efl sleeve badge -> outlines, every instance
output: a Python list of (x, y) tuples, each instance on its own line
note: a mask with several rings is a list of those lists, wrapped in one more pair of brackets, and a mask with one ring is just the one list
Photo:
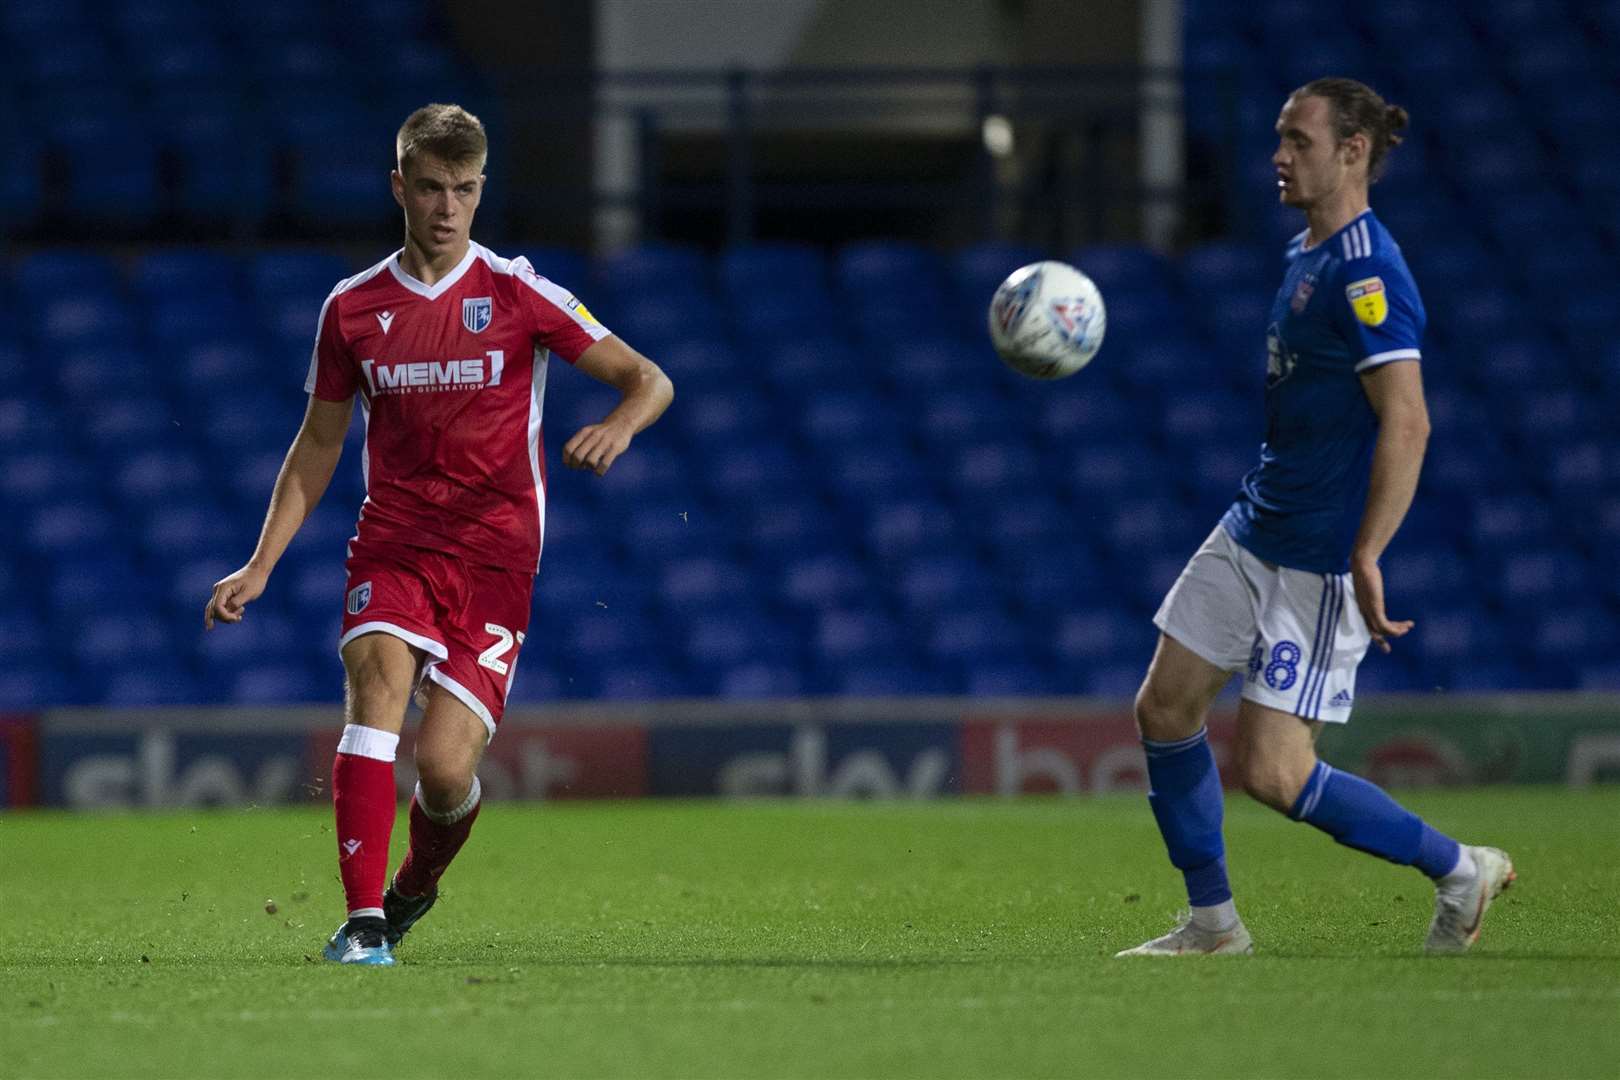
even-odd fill
[(1376, 327), (1384, 323), (1388, 315), (1388, 306), (1387, 295), (1382, 279), (1376, 276), (1352, 282), (1346, 286), (1346, 296), (1358, 320), (1367, 326)]

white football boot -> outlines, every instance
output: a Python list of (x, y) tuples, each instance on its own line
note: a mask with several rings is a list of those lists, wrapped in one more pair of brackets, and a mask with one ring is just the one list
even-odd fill
[(1208, 931), (1194, 925), (1189, 913), (1184, 915), (1176, 927), (1169, 933), (1132, 948), (1116, 953), (1116, 958), (1138, 956), (1244, 955), (1253, 953), (1254, 949), (1251, 936), (1241, 921), (1224, 931)]
[(1474, 862), (1477, 873), (1469, 881), (1451, 888), (1437, 887), (1435, 912), (1425, 945), (1425, 952), (1447, 954), (1466, 952), (1478, 938), (1484, 914), (1494, 899), (1517, 879), (1510, 857), (1503, 851), (1492, 847), (1470, 846), (1466, 848)]

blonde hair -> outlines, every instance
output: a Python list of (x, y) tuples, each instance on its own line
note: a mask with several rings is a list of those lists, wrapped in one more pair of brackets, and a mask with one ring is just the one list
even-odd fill
[(404, 174), (410, 164), (423, 154), (431, 154), (455, 165), (474, 164), (481, 171), (487, 159), (487, 138), (482, 121), (459, 105), (434, 103), (419, 108), (406, 119), (396, 135), (396, 151), (399, 171)]

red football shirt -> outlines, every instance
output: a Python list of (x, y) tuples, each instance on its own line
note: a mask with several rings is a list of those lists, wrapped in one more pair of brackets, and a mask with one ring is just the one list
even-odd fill
[(545, 480), (541, 420), (548, 353), (554, 352), (570, 363), (608, 333), (569, 292), (535, 273), (525, 258), (506, 260), (474, 242), (462, 262), (432, 287), (405, 273), (397, 253), (361, 274), (338, 283), (323, 305), (305, 390), (326, 401), (345, 401), (358, 392), (367, 428), (362, 466), (367, 490), (357, 529), (360, 540), (399, 542), (449, 553), (480, 564), (536, 572), (545, 525)]

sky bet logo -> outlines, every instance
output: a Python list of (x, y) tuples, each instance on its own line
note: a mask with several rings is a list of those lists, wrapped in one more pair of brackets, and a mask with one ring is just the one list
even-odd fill
[(433, 361), (380, 364), (373, 359), (363, 361), (360, 366), (372, 396), (409, 393), (423, 393), (499, 386), (504, 368), (504, 351), (491, 349), (482, 357), (439, 362)]

